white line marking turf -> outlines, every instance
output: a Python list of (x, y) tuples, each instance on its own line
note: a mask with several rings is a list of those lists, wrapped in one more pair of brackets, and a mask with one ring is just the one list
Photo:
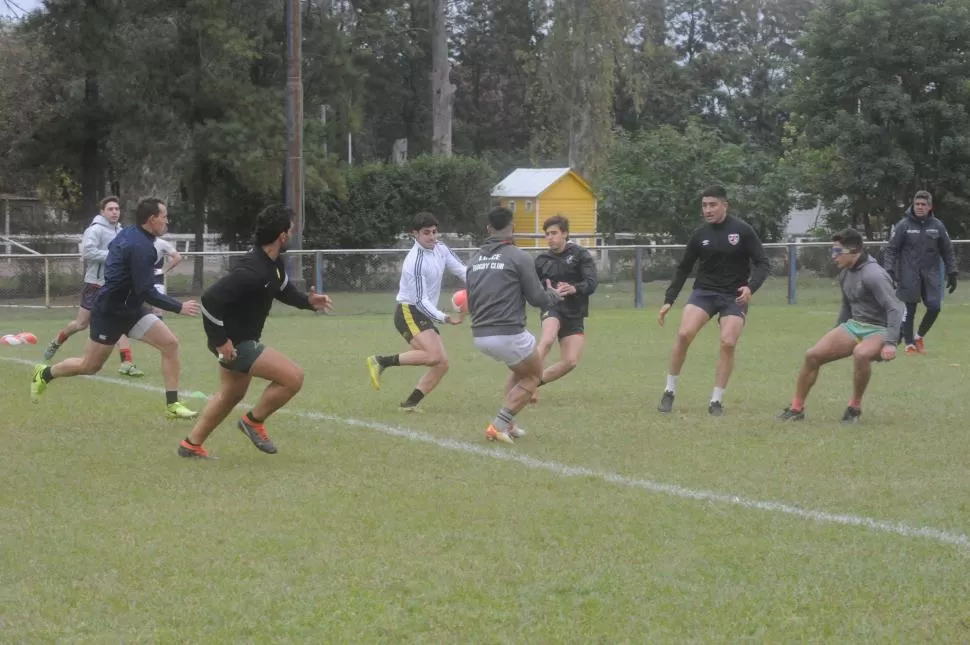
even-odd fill
[[(925, 538), (949, 545), (970, 548), (970, 537), (964, 534), (856, 515), (807, 509), (780, 502), (751, 499), (727, 493), (695, 489), (576, 466), (538, 459), (507, 449), (494, 449), (459, 440), (438, 437), (403, 427), (323, 413), (288, 410), (284, 407), (279, 412), (314, 421), (323, 421), (371, 430), (390, 436), (431, 445), (448, 450), (520, 464), (532, 469), (545, 471), (563, 477), (585, 477), (628, 488), (637, 489), (683, 499), (734, 506), (743, 508), (787, 515), (818, 523), (860, 527), (879, 532), (910, 538)], [(163, 393), (164, 389), (156, 386), (120, 379), (95, 375), (83, 378), (155, 393)], [(17, 358), (0, 357), (0, 361), (32, 365), (37, 363)], [(192, 392), (182, 391), (183, 396), (190, 396)], [(27, 389), (26, 378), (23, 388)]]

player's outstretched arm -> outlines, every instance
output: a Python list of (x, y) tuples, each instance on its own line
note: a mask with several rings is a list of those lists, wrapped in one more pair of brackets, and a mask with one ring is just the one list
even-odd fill
[(863, 276), (866, 285), (885, 311), (887, 324), (886, 343), (894, 346), (898, 343), (901, 332), (901, 327), (905, 313), (905, 308), (895, 295), (895, 290), (891, 279), (886, 271), (877, 270), (869, 272)]
[[(132, 290), (141, 300), (160, 309), (178, 314), (182, 313), (183, 303), (159, 292), (155, 287), (154, 280), (154, 267), (156, 256), (154, 245), (146, 248), (136, 247), (130, 251), (130, 258), (132, 282)], [(193, 312), (186, 315), (195, 315), (198, 311), (197, 307)]]
[(309, 294), (300, 291), (287, 279), (283, 288), (276, 294), (275, 298), (282, 303), (295, 308), (304, 310), (313, 311), (316, 309), (310, 300)]
[(455, 276), (463, 282), (466, 282), (467, 268), (466, 266), (448, 246), (438, 241), (438, 246), (441, 248), (445, 255), (446, 268)]
[(523, 295), (529, 304), (540, 309), (548, 309), (562, 300), (562, 294), (551, 286), (547, 278), (546, 287), (541, 283), (533, 262), (526, 253), (518, 249), (512, 249), (509, 256), (509, 261), (513, 263), (518, 273)]
[(695, 232), (688, 242), (684, 255), (681, 261), (678, 265), (671, 283), (665, 293), (664, 303), (671, 306), (676, 300), (679, 294), (691, 272), (696, 261), (699, 255)]

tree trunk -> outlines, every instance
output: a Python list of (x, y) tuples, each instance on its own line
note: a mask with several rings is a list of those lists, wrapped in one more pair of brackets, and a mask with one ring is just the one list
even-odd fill
[(448, 55), (448, 31), (446, 9), (446, 0), (431, 0), (432, 71), (431, 75), (432, 95), (432, 120), (433, 124), (432, 141), (432, 155), (452, 156), (452, 138), (453, 104), (456, 86), (451, 83), (450, 78), (451, 66)]
[(98, 74), (90, 69), (85, 73), (84, 96), (84, 122), (85, 132), (82, 146), (81, 171), (82, 212), (78, 215), (80, 219), (89, 219), (99, 212), (99, 202), (103, 195), (103, 172), (101, 166), (99, 134), (102, 130)]

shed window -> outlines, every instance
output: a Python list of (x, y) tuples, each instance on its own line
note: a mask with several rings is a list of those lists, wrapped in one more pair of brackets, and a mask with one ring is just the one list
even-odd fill
[(530, 213), (533, 209), (533, 202), (531, 201), (525, 201), (525, 210)]
[(508, 209), (513, 213), (515, 213), (516, 209), (516, 204), (515, 200), (509, 200), (508, 205)]

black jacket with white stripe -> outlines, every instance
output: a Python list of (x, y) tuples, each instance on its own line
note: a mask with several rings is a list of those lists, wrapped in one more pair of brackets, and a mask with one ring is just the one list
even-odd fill
[(313, 310), (307, 294), (299, 292), (289, 281), (282, 257), (273, 260), (258, 246), (246, 254), (230, 272), (205, 291), (201, 299), (204, 327), (210, 348), (218, 348), (230, 339), (235, 346), (244, 341), (259, 341), (274, 299), (300, 309)]

